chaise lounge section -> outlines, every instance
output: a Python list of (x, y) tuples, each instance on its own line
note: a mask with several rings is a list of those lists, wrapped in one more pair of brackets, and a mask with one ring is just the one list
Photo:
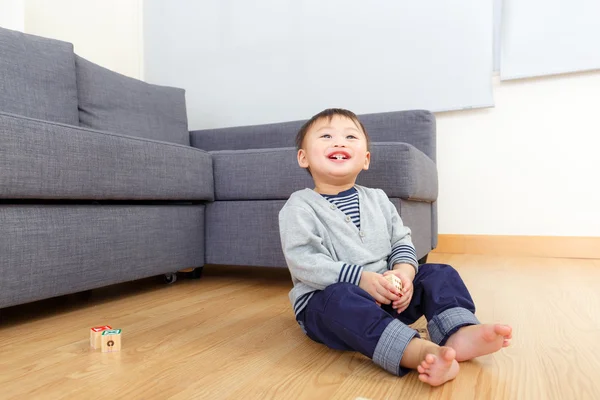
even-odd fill
[[(198, 270), (205, 264), (286, 267), (279, 239), (278, 212), (293, 191), (313, 186), (310, 176), (297, 165), (294, 137), (305, 120), (263, 125), (188, 131), (184, 89), (148, 84), (110, 71), (73, 53), (73, 44), (0, 28), (0, 218), (0, 308), (191, 268)], [(384, 189), (406, 224), (411, 228), (418, 257), (423, 258), (437, 245), (437, 185), (435, 116), (426, 110), (360, 115), (373, 143), (371, 169), (360, 174), (357, 184)]]
[(204, 202), (214, 200), (212, 161), (208, 152), (189, 146), (184, 90), (152, 85), (114, 73), (75, 55), (72, 44), (4, 29), (0, 29), (0, 138), (0, 308), (117, 283), (204, 265)]

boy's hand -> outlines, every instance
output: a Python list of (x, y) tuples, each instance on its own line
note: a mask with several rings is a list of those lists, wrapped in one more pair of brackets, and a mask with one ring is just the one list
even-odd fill
[(398, 292), (393, 285), (383, 277), (383, 275), (375, 272), (363, 271), (360, 279), (359, 287), (361, 288), (371, 295), (379, 305), (384, 304), (389, 304), (400, 299)]
[(396, 309), (399, 314), (406, 310), (412, 299), (414, 291), (413, 282), (415, 275), (415, 270), (413, 266), (409, 264), (396, 264), (393, 270), (384, 272), (384, 275), (393, 274), (397, 276), (402, 282), (402, 296), (397, 300), (393, 301), (392, 308)]

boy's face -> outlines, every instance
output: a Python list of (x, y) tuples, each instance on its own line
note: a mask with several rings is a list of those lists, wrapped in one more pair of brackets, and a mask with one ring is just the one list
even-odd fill
[(365, 134), (354, 121), (343, 116), (335, 116), (331, 120), (323, 118), (316, 121), (306, 134), (301, 148), (298, 152), (298, 163), (303, 168), (309, 168), (315, 182), (323, 181), (333, 184), (353, 183), (361, 170), (367, 170), (370, 162), (370, 154), (367, 150), (367, 142)]

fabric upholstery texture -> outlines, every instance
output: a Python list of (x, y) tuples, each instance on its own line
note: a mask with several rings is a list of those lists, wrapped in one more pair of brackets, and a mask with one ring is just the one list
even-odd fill
[[(190, 132), (192, 146), (209, 151), (226, 150), (237, 150), (293, 147), (295, 143), (295, 136), (305, 120), (270, 124), (216, 129), (196, 130)], [(436, 161), (435, 122), (435, 117), (431, 112), (423, 110), (410, 110), (406, 111), (358, 115), (368, 133), (372, 142), (404, 142), (410, 144), (424, 153), (432, 160)]]
[(0, 308), (22, 303), (104, 286), (116, 283), (203, 265), (204, 261), (204, 205), (159, 206), (96, 205), (12, 205), (0, 204), (0, 253), (2, 257), (2, 272), (0, 276)]
[(371, 145), (371, 161), (369, 170), (361, 172), (357, 179), (357, 184), (383, 189), (389, 197), (432, 202), (438, 197), (438, 178), (436, 165), (428, 156), (410, 144), (393, 142), (378, 142)]
[(103, 132), (0, 113), (0, 198), (25, 199), (93, 199), (158, 200), (212, 200), (214, 196), (211, 156), (207, 152), (187, 146)]
[[(269, 200), (265, 201), (253, 200), (243, 201), (217, 201), (206, 205), (206, 264), (241, 265), (253, 265), (269, 267), (286, 267), (285, 259), (283, 255), (279, 233), (278, 218), (279, 212), (286, 200)], [(412, 237), (419, 259), (430, 251), (431, 222), (430, 217), (430, 203), (410, 201), (404, 201), (393, 197), (391, 200), (398, 210), (404, 222), (412, 231)]]
[(267, 201), (217, 201), (206, 205), (206, 264), (243, 265), (252, 265), (270, 267), (286, 267), (279, 236), (278, 213), (286, 201), (280, 200), (271, 200)]
[(185, 145), (189, 145), (189, 138), (184, 89), (154, 85), (116, 73), (86, 60), (80, 56), (76, 56), (77, 86), (79, 101), (79, 117), (80, 125), (85, 127), (133, 136), (164, 141)]
[(429, 253), (432, 248), (431, 243), (432, 232), (431, 213), (431, 203), (418, 201), (413, 201), (401, 199), (393, 199), (393, 201), (399, 211), (404, 224), (411, 229), (412, 240), (416, 250), (418, 259)]
[(75, 69), (75, 57), (72, 44), (57, 40), (40, 37), (6, 29), (0, 28), (0, 111), (51, 121), (74, 125), (79, 125), (77, 106), (78, 104)]
[[(286, 200), (294, 191), (314, 186), (312, 179), (307, 171), (298, 166), (295, 148), (287, 148), (276, 148), (241, 150), (226, 150), (210, 152), (213, 158), (215, 186), (215, 199), (220, 200)], [(383, 189), (389, 197), (429, 201), (437, 199), (438, 189), (437, 170), (433, 161), (410, 144), (385, 142), (387, 143), (373, 143), (371, 147), (371, 164), (369, 170), (361, 172), (356, 183), (364, 186)]]
[(0, 309), (10, 306), (204, 265), (204, 202), (214, 200), (212, 158), (208, 152), (189, 146), (184, 90), (148, 84), (110, 71), (75, 55), (72, 44), (25, 34), (0, 28), (0, 237)]

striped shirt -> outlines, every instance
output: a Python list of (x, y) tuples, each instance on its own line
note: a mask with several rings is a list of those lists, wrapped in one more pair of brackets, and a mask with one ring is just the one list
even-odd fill
[(360, 221), (359, 200), (358, 193), (355, 187), (353, 187), (345, 191), (341, 192), (336, 195), (328, 195), (322, 194), (328, 201), (336, 206), (349, 217), (360, 231)]

